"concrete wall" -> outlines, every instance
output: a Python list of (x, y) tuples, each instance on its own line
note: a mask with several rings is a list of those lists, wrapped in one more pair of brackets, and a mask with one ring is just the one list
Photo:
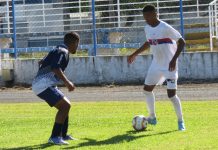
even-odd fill
[[(152, 55), (147, 55), (143, 56), (138, 56), (136, 61), (132, 65), (127, 64), (127, 57), (125, 56), (88, 57), (83, 57), (71, 58), (67, 69), (66, 74), (70, 80), (77, 84), (93, 84), (116, 83), (143, 83), (144, 79), (152, 59)], [(187, 53), (181, 54), (179, 61), (179, 74), (181, 79), (191, 80), (206, 79), (218, 79), (218, 52), (205, 52), (201, 53)], [(37, 60), (19, 60), (13, 61), (4, 60), (2, 63), (3, 69), (10, 69), (14, 68), (14, 75), (16, 84), (20, 83), (25, 84), (31, 84), (32, 80), (38, 69)]]

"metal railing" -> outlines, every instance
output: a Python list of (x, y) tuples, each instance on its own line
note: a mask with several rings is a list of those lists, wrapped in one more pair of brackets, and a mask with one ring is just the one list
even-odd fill
[[(13, 39), (14, 46), (9, 47), (12, 49), (2, 50), (5, 52), (19, 52), (24, 50), (28, 52), (32, 52), (32, 50), (37, 50), (41, 51), (48, 50), (50, 49), (45, 47), (52, 47), (61, 42), (64, 34), (69, 31), (77, 31), (81, 36), (81, 44), (80, 49), (89, 48), (89, 55), (96, 55), (100, 49), (113, 49), (130, 47), (137, 48), (144, 40), (144, 33), (143, 29), (145, 24), (141, 11), (145, 4), (153, 4), (157, 7), (157, 11), (160, 19), (169, 23), (175, 27), (176, 29), (181, 31), (183, 28), (180, 21), (181, 17), (180, 0), (136, 0), (132, 1), (128, 0), (53, 0), (6, 0), (3, 2), (0, 1), (1, 19), (2, 20), (0, 30), (4, 33), (0, 34), (0, 38), (8, 37)], [(183, 19), (184, 25), (200, 23), (208, 23), (208, 4), (213, 0), (183, 0), (183, 6), (182, 4), (183, 11), (182, 15), (184, 20)], [(185, 33), (190, 32), (189, 30), (184, 30)], [(5, 3), (2, 6), (1, 3)]]
[(210, 48), (212, 52), (213, 50), (214, 45), (213, 44), (213, 40), (214, 38), (218, 39), (218, 0), (215, 0), (209, 4), (209, 17), (210, 33)]

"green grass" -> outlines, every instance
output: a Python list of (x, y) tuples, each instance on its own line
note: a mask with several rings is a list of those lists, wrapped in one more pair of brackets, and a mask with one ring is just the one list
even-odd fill
[(0, 104), (0, 149), (40, 149), (44, 148), (49, 149), (88, 149), (125, 150), (143, 150), (147, 149), (154, 150), (178, 150), (213, 150), (218, 149), (218, 101), (188, 101), (182, 103), (187, 130), (184, 132), (177, 131), (177, 120), (171, 103), (167, 101), (157, 102), (157, 107), (158, 125), (154, 127), (149, 125), (146, 132), (134, 132), (131, 123), (133, 116), (139, 114), (147, 114), (145, 102), (82, 102), (72, 103), (72, 108), (70, 114), (70, 124), (69, 133), (80, 139), (77, 141), (70, 141), (70, 145), (66, 146), (55, 146), (47, 144), (46, 143), (50, 134), (56, 110), (50, 108), (44, 103), (27, 103), (5, 104)]

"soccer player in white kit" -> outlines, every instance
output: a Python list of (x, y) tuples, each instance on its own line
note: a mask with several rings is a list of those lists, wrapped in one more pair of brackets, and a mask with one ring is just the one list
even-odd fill
[(144, 44), (131, 55), (128, 58), (128, 63), (132, 63), (135, 59), (138, 54), (144, 51), (150, 47), (151, 51), (153, 55), (153, 59), (150, 67), (147, 74), (144, 85), (144, 92), (146, 97), (146, 101), (149, 113), (148, 123), (156, 126), (157, 122), (155, 110), (155, 97), (153, 91), (156, 85), (161, 84), (166, 80), (167, 82), (167, 94), (173, 105), (178, 119), (178, 130), (182, 131), (185, 130), (185, 126), (182, 111), (181, 103), (179, 98), (176, 93), (177, 86), (178, 72), (178, 58), (185, 45), (185, 42), (180, 33), (171, 26), (165, 22), (158, 19), (156, 10), (153, 5), (146, 5), (143, 9), (143, 14), (144, 18), (147, 23), (145, 27), (146, 40)]

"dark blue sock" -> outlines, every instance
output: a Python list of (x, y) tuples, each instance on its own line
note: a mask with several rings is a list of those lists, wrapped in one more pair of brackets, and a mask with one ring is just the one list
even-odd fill
[(68, 129), (68, 127), (69, 117), (67, 116), (64, 123), (62, 127), (62, 137), (66, 137)]
[(53, 128), (52, 132), (51, 137), (56, 137), (61, 135), (61, 132), (63, 124), (60, 124), (55, 122)]

